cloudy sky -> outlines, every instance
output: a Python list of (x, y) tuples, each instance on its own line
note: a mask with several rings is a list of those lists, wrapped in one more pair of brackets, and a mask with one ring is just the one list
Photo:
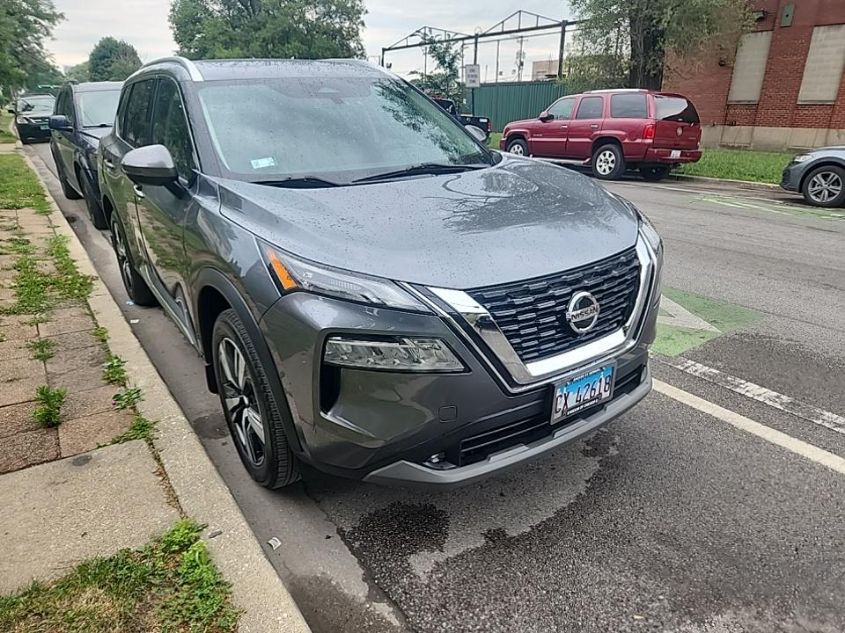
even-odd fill
[[(54, 30), (54, 40), (47, 44), (59, 66), (70, 66), (86, 60), (92, 47), (102, 36), (109, 35), (133, 43), (144, 61), (172, 54), (175, 48), (167, 19), (170, 0), (53, 0), (57, 7), (67, 18)], [(484, 30), (520, 8), (556, 19), (572, 17), (564, 0), (427, 0), (413, 3), (406, 0), (364, 0), (368, 10), (363, 38), (368, 53), (375, 60), (383, 46), (388, 46), (420, 27), (426, 25), (471, 34), (478, 28)], [(523, 44), (526, 60), (525, 79), (529, 78), (531, 62), (557, 57), (558, 35), (526, 39)], [(386, 60), (393, 63), (393, 70), (403, 75), (414, 69), (423, 69), (423, 54), (418, 50), (394, 52)], [(520, 45), (515, 39), (499, 44), (499, 63), (500, 77), (514, 79), (515, 61)], [(497, 44), (488, 43), (479, 47), (479, 60), (483, 79), (494, 81)], [(467, 64), (471, 61), (471, 49), (466, 48)]]

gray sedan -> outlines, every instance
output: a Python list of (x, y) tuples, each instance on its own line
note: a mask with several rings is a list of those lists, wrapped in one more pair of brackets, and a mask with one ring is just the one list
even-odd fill
[(795, 157), (785, 169), (782, 176), (781, 187), (788, 191), (800, 192), (809, 204), (824, 207), (836, 207), (845, 206), (845, 145), (815, 149)]

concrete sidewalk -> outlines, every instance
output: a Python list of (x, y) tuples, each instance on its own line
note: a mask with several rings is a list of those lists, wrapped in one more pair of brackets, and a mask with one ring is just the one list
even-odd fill
[[(0, 538), (0, 593), (12, 593), (35, 580), (50, 580), (62, 576), (83, 559), (114, 554), (118, 549), (141, 546), (166, 531), (183, 515), (207, 525), (203, 537), (215, 564), (232, 586), (233, 602), (243, 611), (239, 631), (305, 633), (310, 630), (256, 541), (236, 504), (129, 327), (61, 212), (48, 194), (42, 177), (24, 155), (19, 154), (41, 181), (47, 200), (44, 208), (0, 209), (0, 359), (0, 509)], [(45, 391), (54, 396), (64, 390), (58, 401), (43, 397)], [(9, 147), (0, 145), (0, 155), (10, 153)], [(114, 371), (103, 372), (106, 360)], [(131, 397), (134, 389), (143, 399)]]

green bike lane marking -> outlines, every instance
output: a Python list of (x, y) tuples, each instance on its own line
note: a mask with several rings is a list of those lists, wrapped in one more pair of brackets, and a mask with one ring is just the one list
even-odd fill
[(763, 316), (755, 311), (733, 304), (671, 288), (665, 288), (657, 323), (657, 337), (652, 347), (653, 352), (666, 356), (675, 357), (715, 339), (745, 327), (759, 320)]
[(712, 195), (702, 195), (692, 198), (689, 202), (701, 202), (734, 208), (740, 208), (751, 209), (784, 215), (811, 217), (827, 220), (845, 220), (845, 213), (839, 210), (799, 206), (776, 201), (772, 201), (756, 198), (748, 198), (736, 196)]

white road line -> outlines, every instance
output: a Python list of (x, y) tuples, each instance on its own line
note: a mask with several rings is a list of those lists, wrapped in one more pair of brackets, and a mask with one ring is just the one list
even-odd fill
[(657, 357), (658, 361), (681, 371), (708, 381), (712, 383), (790, 414), (839, 433), (845, 434), (845, 418), (831, 412), (821, 409), (753, 383), (730, 375), (694, 361), (681, 358)]
[(689, 393), (658, 380), (654, 380), (654, 389), (659, 392), (685, 405), (707, 414), (733, 426), (826, 467), (840, 474), (845, 475), (845, 459), (774, 429), (769, 427)]

